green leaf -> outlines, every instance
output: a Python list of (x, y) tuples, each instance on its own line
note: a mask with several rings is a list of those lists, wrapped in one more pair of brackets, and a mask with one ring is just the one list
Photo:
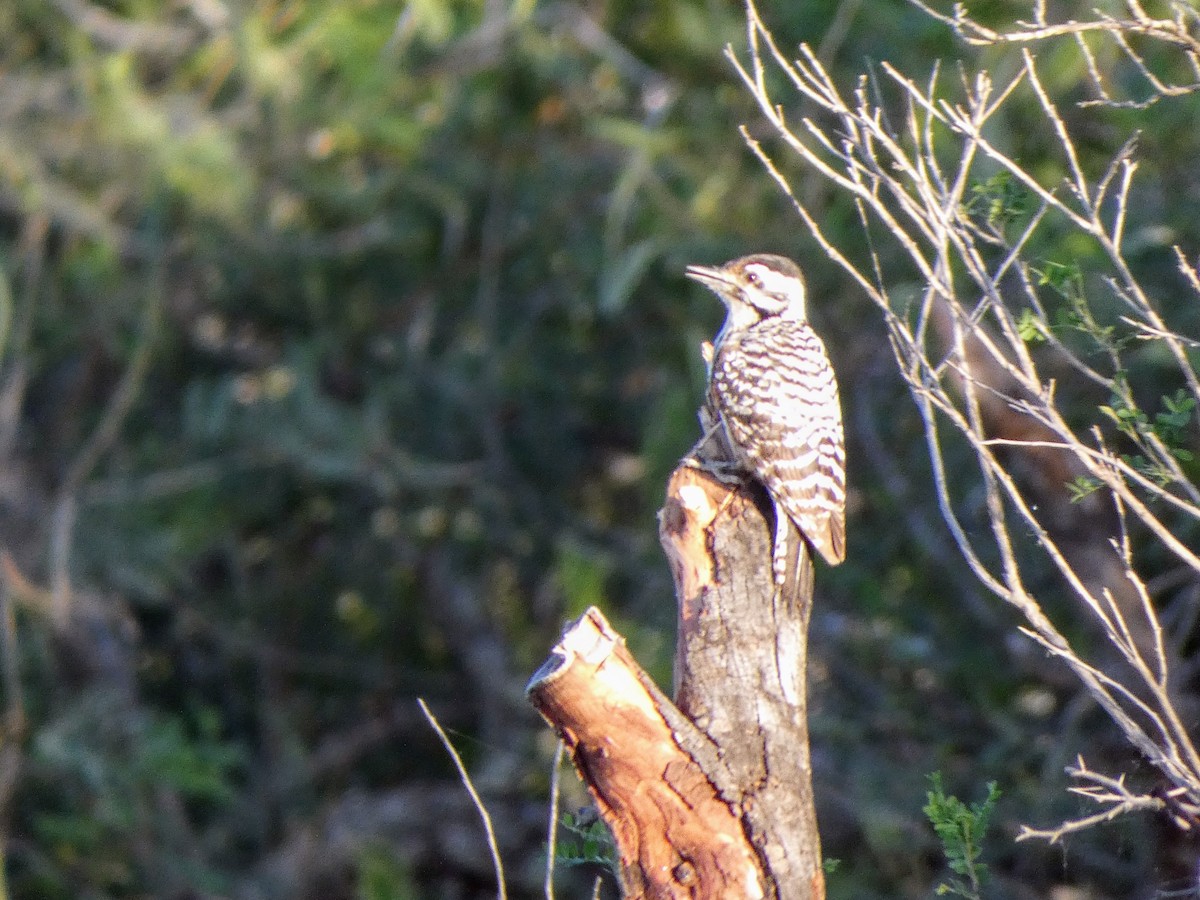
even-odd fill
[(1075, 503), (1081, 501), (1093, 493), (1100, 488), (1101, 482), (1096, 479), (1086, 476), (1081, 475), (1076, 477), (1073, 481), (1066, 484), (1066, 487), (1070, 495), (1070, 502)]
[(1030, 194), (1023, 186), (1016, 182), (1008, 171), (1001, 171), (984, 181), (973, 184), (971, 190), (972, 196), (967, 205), (968, 211), (974, 213), (982, 212), (988, 224), (994, 228), (1001, 228), (1025, 215), (1030, 207)]
[(940, 840), (950, 870), (961, 877), (939, 885), (936, 892), (940, 895), (951, 893), (968, 898), (980, 898), (980, 890), (987, 876), (987, 867), (979, 862), (982, 842), (985, 835), (1000, 792), (995, 781), (988, 783), (986, 798), (969, 807), (957, 798), (944, 792), (940, 773), (936, 772), (929, 776), (932, 789), (927, 793), (927, 804), (923, 809)]
[(1045, 324), (1031, 308), (1025, 308), (1021, 312), (1017, 325), (1018, 334), (1025, 343), (1037, 343), (1044, 342), (1047, 338)]

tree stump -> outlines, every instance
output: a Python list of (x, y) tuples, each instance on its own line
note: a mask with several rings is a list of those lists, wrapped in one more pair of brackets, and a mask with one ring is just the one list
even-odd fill
[(794, 530), (791, 538), (801, 549), (786, 592), (776, 592), (771, 567), (772, 520), (769, 503), (755, 486), (731, 487), (703, 471), (683, 465), (672, 474), (660, 520), (660, 538), (674, 574), (679, 612), (674, 704), (653, 685), (599, 611), (592, 609), (571, 626), (527, 687), (530, 700), (562, 737), (617, 844), (625, 898), (823, 898), (824, 881), (813, 800), (806, 714), (806, 646), (813, 582), (807, 549)]

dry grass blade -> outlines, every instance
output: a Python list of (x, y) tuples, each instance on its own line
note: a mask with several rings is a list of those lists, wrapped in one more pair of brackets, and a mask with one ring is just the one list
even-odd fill
[(418, 697), (417, 702), (423, 714), (438, 737), (455, 765), (461, 781), (472, 800), (479, 814), (486, 833), (490, 853), (497, 881), (497, 897), (502, 900), (507, 898), (503, 867), (490, 815), (477, 792), (463, 763), (461, 758), (437, 720), (423, 699)]
[(556, 859), (558, 822), (562, 764), (565, 754), (565, 744), (560, 738), (557, 743), (552, 765), (550, 792), (550, 805), (547, 830), (547, 854), (544, 885), (545, 900), (554, 900), (554, 892), (553, 879)]

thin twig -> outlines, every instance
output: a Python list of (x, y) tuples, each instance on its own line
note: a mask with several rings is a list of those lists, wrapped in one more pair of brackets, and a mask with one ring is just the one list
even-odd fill
[(25, 740), (28, 726), (24, 692), (20, 676), (20, 654), (12, 590), (7, 578), (0, 578), (0, 651), (3, 655), (0, 674), (3, 680), (5, 707), (0, 734), (0, 900), (7, 900), (9, 895), (6, 877), (8, 866), (8, 853), (12, 805), (25, 755)]
[(437, 735), (457, 769), (461, 782), (467, 791), (481, 819), (485, 831), (497, 882), (497, 897), (501, 900), (506, 900), (506, 888), (502, 862), (490, 815), (477, 792), (461, 758), (437, 720), (428, 707), (423, 698), (417, 698), (417, 702), (426, 719)]

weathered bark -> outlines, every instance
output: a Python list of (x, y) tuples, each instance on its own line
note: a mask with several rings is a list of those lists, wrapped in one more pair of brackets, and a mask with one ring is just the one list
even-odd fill
[(751, 494), (742, 489), (730, 497), (730, 488), (705, 473), (687, 467), (676, 470), (669, 483), (667, 501), (660, 517), (660, 537), (672, 565), (680, 611), (676, 660), (676, 701), (680, 708), (721, 750), (729, 781), (721, 786), (726, 797), (742, 810), (743, 822), (762, 859), (770, 882), (781, 898), (823, 897), (823, 873), (813, 797), (807, 725), (807, 635), (813, 591), (813, 573), (806, 546), (793, 529), (790, 544), (800, 550), (787, 592), (781, 596), (774, 589), (771, 567), (771, 523)]
[[(776, 596), (771, 569), (771, 522), (747, 489), (734, 489), (700, 470), (683, 466), (671, 476), (659, 531), (675, 577), (679, 609), (675, 706), (653, 686), (600, 614), (593, 609), (571, 627), (529, 686), (530, 699), (563, 737), (619, 848), (626, 897), (770, 898), (821, 898), (825, 892), (812, 792), (806, 717), (806, 640), (812, 593), (812, 571), (805, 549), (799, 552), (785, 596)], [(792, 545), (804, 548), (794, 531)]]

